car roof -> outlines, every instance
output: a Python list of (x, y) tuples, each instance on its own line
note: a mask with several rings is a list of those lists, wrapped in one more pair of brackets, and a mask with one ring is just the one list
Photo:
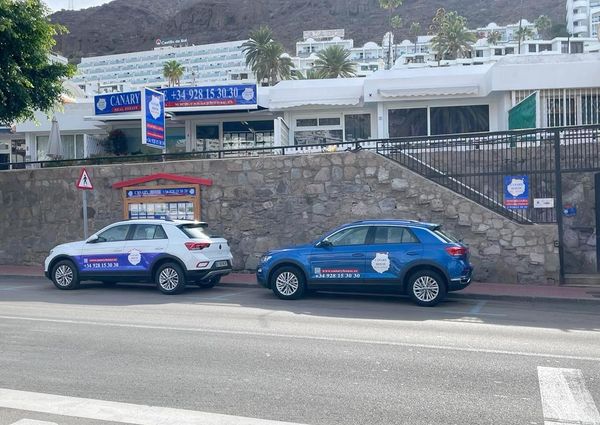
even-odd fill
[(207, 223), (198, 221), (191, 220), (187, 220), (157, 219), (129, 219), (131, 220), (126, 220), (118, 222), (113, 223), (113, 225), (122, 224), (167, 224), (176, 225), (193, 224), (205, 226), (207, 225)]
[(375, 220), (362, 220), (350, 223), (344, 226), (357, 225), (398, 225), (414, 227), (418, 227), (430, 229), (435, 228), (441, 226), (438, 224), (425, 222), (421, 222), (413, 220), (399, 219), (379, 219)]

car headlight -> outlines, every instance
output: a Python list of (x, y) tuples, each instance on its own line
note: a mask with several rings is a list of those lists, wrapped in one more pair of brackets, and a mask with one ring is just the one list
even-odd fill
[(261, 257), (261, 263), (264, 263), (270, 260), (273, 257), (270, 255), (265, 255)]

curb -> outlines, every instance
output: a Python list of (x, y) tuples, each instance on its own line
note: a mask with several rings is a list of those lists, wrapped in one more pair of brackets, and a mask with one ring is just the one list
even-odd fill
[(499, 295), (483, 294), (465, 293), (449, 293), (447, 299), (476, 299), (502, 301), (521, 301), (532, 302), (563, 303), (573, 303), (583, 305), (590, 305), (595, 306), (600, 305), (600, 298), (595, 299), (593, 298), (566, 298), (550, 297), (526, 295), (505, 295), (507, 294)]

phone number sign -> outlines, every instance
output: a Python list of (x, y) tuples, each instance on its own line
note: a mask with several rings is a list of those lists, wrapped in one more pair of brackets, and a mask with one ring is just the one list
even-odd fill
[(258, 107), (257, 102), (257, 90), (256, 85), (246, 84), (241, 85), (225, 86), (189, 87), (178, 87), (166, 88), (161, 90), (166, 96), (166, 108), (208, 107), (206, 109), (217, 107), (224, 107), (224, 109), (254, 109)]

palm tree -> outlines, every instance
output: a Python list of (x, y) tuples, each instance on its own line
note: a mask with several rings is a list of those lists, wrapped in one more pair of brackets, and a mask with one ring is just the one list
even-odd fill
[(521, 47), (522, 41), (529, 39), (533, 37), (533, 30), (529, 27), (523, 27), (521, 24), (519, 28), (516, 32), (516, 33), (518, 40), (518, 49), (519, 55), (521, 52)]
[(317, 54), (317, 58), (314, 63), (314, 70), (323, 78), (344, 78), (356, 76), (356, 64), (349, 59), (350, 51), (341, 46), (333, 45), (321, 51)]
[(302, 71), (296, 70), (292, 70), (292, 79), (297, 80), (306, 80), (319, 79), (324, 78), (313, 68), (309, 69), (308, 68), (304, 74)]
[[(380, 8), (387, 10), (389, 15), (389, 37), (388, 58), (387, 69), (391, 68), (393, 61), (393, 54), (392, 37), (395, 26), (401, 26), (401, 21), (399, 17), (394, 17), (395, 10), (403, 5), (403, 0), (379, 0)], [(395, 20), (394, 18), (399, 18)]]
[(260, 74), (265, 76), (268, 80), (269, 85), (275, 85), (279, 80), (288, 79), (291, 77), (291, 69), (293, 68), (293, 64), (289, 55), (286, 55), (283, 46), (277, 42), (271, 42), (266, 46), (260, 59), (258, 69)]
[(417, 47), (418, 37), (421, 31), (421, 26), (419, 22), (412, 22), (409, 29), (409, 33), (410, 35), (415, 37), (415, 46), (414, 53), (418, 52), (417, 51)]
[(163, 75), (168, 81), (170, 87), (176, 86), (180, 86), (180, 80), (183, 75), (185, 70), (182, 64), (175, 60), (171, 60), (173, 61), (168, 61), (164, 63), (163, 68)]
[(501, 33), (497, 31), (491, 31), (487, 36), (486, 38), (489, 45), (494, 46), (492, 45), (497, 45), (498, 43), (501, 39)]
[(260, 82), (269, 77), (267, 73), (266, 76), (263, 72), (264, 67), (262, 61), (264, 57), (264, 53), (268, 45), (273, 42), (273, 35), (271, 30), (266, 26), (262, 26), (251, 32), (249, 36), (249, 40), (242, 44), (242, 49), (245, 55), (246, 63), (254, 73), (258, 81)]
[(547, 31), (552, 27), (552, 21), (548, 16), (544, 15), (540, 15), (534, 22), (534, 24), (538, 32), (542, 38), (546, 35)]
[(270, 85), (274, 85), (278, 80), (290, 78), (293, 65), (290, 57), (285, 55), (284, 47), (279, 43), (273, 40), (273, 35), (271, 30), (267, 26), (263, 26), (251, 32), (249, 39), (242, 45), (242, 49), (245, 54), (246, 59), (246, 63), (254, 73), (259, 83), (266, 79)]
[(475, 35), (467, 29), (467, 20), (456, 12), (449, 12), (435, 16), (438, 21), (433, 23), (437, 26), (437, 31), (432, 40), (432, 47), (437, 53), (440, 61), (445, 57), (452, 59), (466, 57), (467, 52), (471, 52), (471, 44), (476, 41)]

